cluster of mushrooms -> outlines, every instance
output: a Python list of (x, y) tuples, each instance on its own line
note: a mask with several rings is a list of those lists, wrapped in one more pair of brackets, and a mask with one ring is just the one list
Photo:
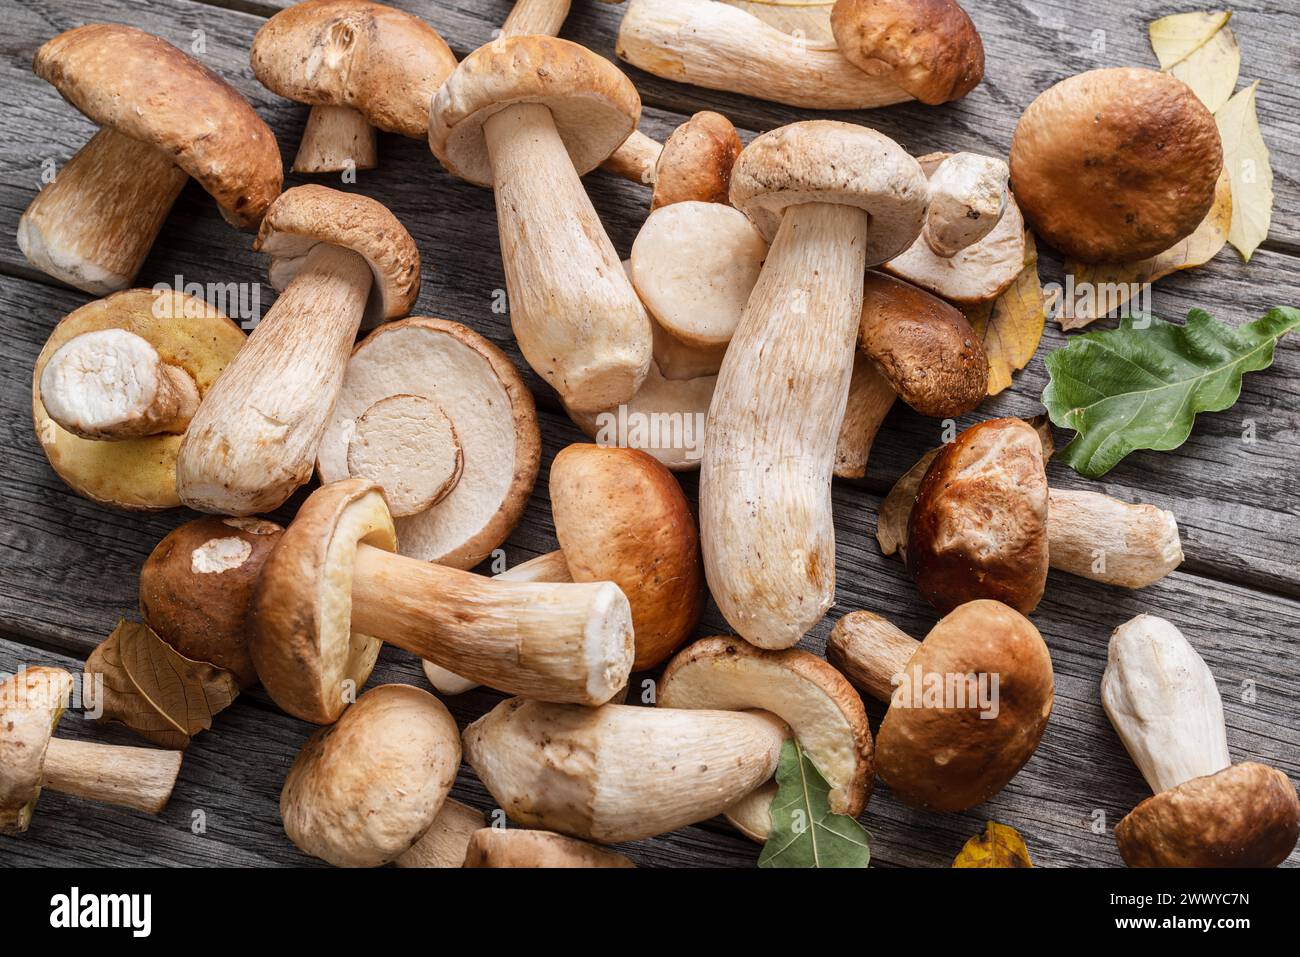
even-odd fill
[[(949, 419), (972, 411), (988, 393), (989, 361), (959, 306), (991, 302), (1025, 265), (1027, 221), (1046, 242), (1083, 261), (1133, 260), (1165, 249), (1193, 231), (1209, 209), (1223, 158), (1213, 118), (1178, 79), (1144, 69), (1095, 70), (1050, 87), (1022, 115), (1007, 162), (966, 152), (913, 157), (885, 134), (847, 122), (809, 119), (743, 141), (725, 116), (699, 112), (661, 144), (638, 132), (638, 90), (612, 62), (557, 36), (569, 0), (520, 0), (498, 37), (458, 62), (436, 31), (412, 15), (366, 0), (308, 0), (270, 17), (252, 43), (252, 70), (267, 88), (312, 108), (293, 169), (309, 175), (377, 165), (377, 130), (425, 138), (445, 171), (494, 191), (512, 325), (521, 353), (581, 428), (597, 436), (602, 412), (708, 414), (701, 457), (668, 444), (568, 446), (553, 459), (548, 481), (558, 549), (489, 578), (474, 572), (520, 521), (538, 474), (541, 444), (533, 397), (511, 360), (468, 326), (411, 313), (420, 287), (420, 253), (402, 223), (376, 199), (312, 184), (284, 190), (277, 140), (238, 92), (176, 47), (132, 28), (101, 23), (69, 30), (39, 48), (34, 69), (101, 129), (22, 215), (18, 243), (37, 268), (97, 297), (57, 324), (32, 378), (35, 430), (53, 468), (76, 492), (111, 508), (208, 512), (168, 533), (142, 567), (139, 593), (144, 622), (181, 654), (258, 685), (288, 714), (318, 725), (285, 780), (280, 804), (286, 834), (302, 851), (339, 866), (632, 866), (604, 844), (650, 838), (721, 814), (756, 842), (769, 836), (778, 757), (793, 736), (829, 784), (833, 812), (861, 815), (878, 775), (901, 801), (938, 812), (966, 810), (995, 796), (1034, 754), (1053, 708), (1053, 667), (1046, 642), (1031, 620), (1053, 568), (1131, 589), (1151, 585), (1183, 561), (1174, 515), (1096, 493), (1049, 489), (1041, 434), (1021, 419), (991, 419), (960, 433), (915, 478), (901, 551), (920, 594), (943, 616), (921, 642), (865, 609), (841, 617), (822, 657), (794, 646), (827, 615), (836, 594), (831, 476), (862, 476), (875, 433), (897, 396), (923, 415)], [(983, 77), (983, 48), (972, 21), (952, 0), (837, 0), (824, 37), (793, 39), (748, 11), (710, 0), (628, 0), (617, 54), (655, 75), (816, 109), (870, 108), (913, 99), (934, 105), (965, 96)], [(1172, 624), (1145, 614), (1115, 629), (1101, 689), (1105, 711), (1154, 792), (1115, 831), (1129, 865), (1277, 865), (1295, 847), (1300, 820), (1295, 788), (1278, 770), (1230, 762), (1217, 686), (1203, 660)], [(42, 788), (157, 813), (181, 768), (181, 752), (87, 744), (53, 736), (73, 681), (62, 669), (29, 668), (0, 687), (0, 830), (24, 831)], [(254, 227), (279, 298), (250, 335), (203, 301), (130, 286), (185, 180), (199, 181), (235, 227)], [(419, 656), (432, 687), (448, 696), (482, 684), (511, 696), (461, 731), (438, 696), (404, 684), (363, 689), (384, 642)], [(598, 167), (651, 187), (648, 218), (622, 263), (580, 179)], [(1002, 704), (991, 720), (968, 707), (917, 707), (895, 695), (900, 675), (998, 675)], [(447, 796), (464, 757), (514, 826), (503, 829)], [(691, 641), (710, 594), (736, 634)], [(262, 517), (315, 477), (320, 480), (286, 528)], [(650, 707), (624, 704), (631, 674), (660, 668)], [(673, 472), (700, 469), (698, 521)], [(860, 692), (891, 705), (873, 738)]]

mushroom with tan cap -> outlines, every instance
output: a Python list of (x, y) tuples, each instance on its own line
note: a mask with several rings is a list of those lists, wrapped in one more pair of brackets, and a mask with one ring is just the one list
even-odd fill
[(406, 314), (415, 301), (420, 285), (420, 257), (414, 241), (389, 210), (372, 199), (312, 185), (287, 190), (267, 212), (254, 247), (273, 256), (271, 278), (282, 293), (202, 404), (183, 440), (177, 462), (177, 485), (182, 501), (196, 510), (245, 516), (275, 509), (311, 477), (319, 444), (342, 385), (347, 360), (364, 317), (376, 322)]
[(381, 645), (385, 641), (503, 691), (589, 705), (604, 703), (626, 683), (634, 653), (631, 613), (627, 598), (613, 582), (557, 583), (510, 583), (395, 554), (395, 529), (380, 488), (361, 479), (349, 479), (323, 486), (309, 496), (263, 566), (251, 603), (249, 651), (263, 685), (275, 703), (292, 716), (322, 724), (337, 720), (373, 668)]
[(1095, 580), (1134, 589), (1154, 583), (1182, 563), (1183, 555), (1176, 521), (1172, 513), (1147, 505), (1131, 505), (1095, 492), (1048, 489), (1041, 438), (1032, 426), (1020, 419), (1004, 418), (985, 421), (962, 432), (936, 454), (920, 483), (908, 521), (906, 564), (922, 595), (943, 613), (977, 598), (997, 599), (1028, 615), (1042, 598), (1049, 566)]
[(638, 131), (634, 132), (623, 145), (602, 164), (602, 168), (631, 181), (652, 185), (651, 209), (686, 201), (728, 204), (731, 172), (743, 146), (734, 125), (724, 115), (711, 111), (700, 111), (676, 128), (663, 145)]
[(879, 701), (891, 703), (876, 736), (876, 769), (892, 791), (908, 804), (933, 810), (960, 811), (984, 802), (1000, 791), (1033, 755), (1047, 723), (1055, 696), (1051, 656), (1038, 630), (1022, 615), (998, 601), (980, 600), (962, 605), (947, 614), (920, 643), (877, 615), (865, 611), (851, 612), (837, 622), (827, 643), (827, 657), (852, 683)]
[(1187, 84), (1168, 73), (1138, 68), (1110, 68), (1085, 72), (1056, 83), (1032, 102), (1017, 123), (1010, 154), (1011, 183), (1022, 211), (1037, 234), (1066, 255), (1081, 262), (1132, 262), (1156, 255), (1194, 232), (1211, 208), (1224, 155), (1214, 117)]
[(443, 704), (428, 692), (406, 685), (388, 684), (367, 691), (337, 723), (316, 731), (303, 747), (288, 774), (281, 793), (280, 812), (287, 836), (304, 852), (339, 867), (372, 867), (391, 862), (409, 852), (434, 824), (455, 779), (462, 755), (457, 725)]
[(471, 53), (437, 92), (430, 115), (429, 146), (448, 171), (472, 183), (494, 188), (512, 326), (523, 355), (569, 406), (579, 411), (601, 411), (631, 398), (646, 376), (651, 356), (651, 325), (579, 178), (609, 156), (637, 126), (641, 105), (634, 86), (614, 65), (575, 43), (544, 36), (515, 36), (493, 41)]
[(472, 836), (487, 825), (483, 812), (448, 797), (444, 802), (433, 823), (421, 838), (393, 862), (398, 868), (459, 868), (463, 866)]
[(479, 829), (471, 838), (463, 866), (475, 868), (631, 868), (636, 866), (623, 855), (556, 833), (545, 831), (492, 827)]
[(131, 286), (182, 187), (192, 176), (217, 202), (226, 221), (242, 229), (256, 224), (282, 187), (283, 171), (274, 135), (241, 95), (214, 73), (167, 42), (136, 29), (116, 24), (90, 24), (63, 32), (36, 50), (33, 71), (101, 128), (38, 195), (19, 220), (17, 242), (27, 259), (41, 271), (86, 292), (101, 296)]
[(1204, 660), (1171, 622), (1144, 613), (1118, 627), (1112, 635), (1100, 693), (1107, 716), (1154, 793), (1118, 823), (1115, 836), (1123, 859), (1130, 867), (1274, 867), (1285, 861), (1300, 839), (1300, 804), (1295, 787), (1283, 772), (1254, 762), (1231, 764), (1221, 698), (1214, 678)]
[(456, 58), (441, 36), (420, 18), (385, 5), (362, 0), (308, 0), (280, 11), (264, 23), (254, 38), (250, 56), (253, 71), (262, 84), (279, 95), (312, 107), (293, 167), (295, 172), (314, 173), (373, 168), (377, 165), (376, 128), (418, 139), (427, 134), (429, 105), (435, 92), (456, 67)]
[(184, 434), (203, 398), (246, 341), (238, 326), (206, 303), (178, 292), (137, 289), (120, 292), (77, 308), (58, 323), (35, 362), (32, 390), (33, 422), (38, 439), (52, 467), (75, 492), (102, 504), (137, 510), (156, 510), (180, 506), (176, 477), (177, 454)]
[(120, 806), (157, 814), (167, 805), (180, 770), (183, 754), (178, 751), (118, 746), (58, 738), (52, 736), (71, 697), (73, 677), (61, 668), (40, 666), (25, 668), (0, 682), (0, 833), (17, 834), (27, 830), (43, 788), (87, 800)]
[(413, 317), (380, 326), (354, 348), (317, 451), (317, 470), (323, 484), (351, 477), (370, 479), (382, 487), (396, 525), (399, 553), (463, 569), (475, 567), (503, 542), (520, 519), (534, 485), (540, 461), (540, 436), (533, 398), (515, 365), (489, 341), (461, 324), (430, 317)]

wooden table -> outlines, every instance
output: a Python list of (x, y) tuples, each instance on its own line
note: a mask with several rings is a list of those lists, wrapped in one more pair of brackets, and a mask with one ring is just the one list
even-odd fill
[[(1188, 559), (1179, 572), (1136, 594), (1054, 573), (1034, 619), (1051, 647), (1056, 673), (1056, 709), (1036, 756), (994, 801), (961, 815), (911, 810), (880, 785), (862, 820), (872, 833), (874, 864), (944, 866), (988, 818), (1019, 828), (1039, 866), (1114, 866), (1121, 863), (1109, 829), (1148, 792), (1102, 713), (1098, 691), (1110, 630), (1141, 611), (1162, 615), (1183, 629), (1219, 679), (1233, 758), (1263, 761), (1300, 777), (1300, 336), (1283, 341), (1272, 369), (1247, 377), (1239, 404), (1226, 413), (1201, 416), (1190, 440), (1175, 453), (1136, 453), (1099, 482), (1088, 483), (1060, 465), (1048, 468), (1054, 486), (1092, 489), (1174, 510)], [(165, 532), (192, 516), (179, 511), (145, 518), (101, 508), (72, 494), (50, 470), (30, 427), (30, 380), (35, 356), (58, 318), (89, 299), (32, 270), (13, 242), (18, 218), (39, 187), (43, 161), (64, 164), (94, 128), (29, 69), (33, 50), (58, 32), (87, 22), (120, 21), (153, 32), (189, 51), (201, 39), (200, 59), (236, 86), (276, 131), (287, 162), (295, 151), (307, 110), (265, 91), (248, 68), (248, 47), (263, 18), (290, 0), (0, 0), (0, 236), (0, 300), (7, 337), (0, 359), (4, 467), (0, 470), (0, 671), (43, 662), (76, 669), (121, 617), (137, 617), (136, 578), (143, 559)], [(0, 864), (143, 865), (309, 865), (281, 831), (277, 800), (285, 773), (312, 727), (282, 714), (257, 690), (243, 696), (191, 745), (171, 804), (159, 819), (44, 795), (29, 833), (0, 840)], [(911, 104), (844, 117), (889, 133), (913, 153), (967, 149), (1005, 156), (1017, 116), (1038, 92), (1067, 75), (1102, 66), (1155, 65), (1146, 38), (1146, 22), (1188, 5), (1110, 0), (965, 0), (988, 50), (986, 79), (969, 97), (938, 109)], [(1153, 294), (1156, 313), (1177, 320), (1196, 305), (1233, 324), (1252, 320), (1274, 304), (1296, 304), (1300, 238), (1300, 84), (1296, 80), (1300, 16), (1293, 5), (1250, 0), (1235, 4), (1232, 23), (1243, 50), (1243, 81), (1260, 77), (1259, 109), (1276, 176), (1277, 199), (1270, 238), (1248, 266), (1226, 248), (1210, 266), (1162, 280)], [(491, 194), (445, 174), (421, 141), (381, 137), (381, 167), (350, 187), (386, 202), (417, 239), (426, 266), (417, 314), (439, 315), (477, 328), (523, 365), (505, 317), (492, 312), (493, 292), (504, 288)], [(935, 620), (898, 563), (878, 553), (874, 513), (893, 480), (939, 438), (939, 424), (898, 405), (885, 423), (865, 480), (835, 484), (839, 599), (831, 614), (803, 643), (819, 653), (833, 620), (854, 608), (876, 610), (916, 635)], [(137, 283), (264, 281), (266, 261), (251, 251), (251, 237), (226, 227), (210, 199), (191, 183), (167, 223)], [(642, 129), (661, 139), (691, 112), (710, 107), (729, 115), (746, 136), (814, 114), (670, 83), (628, 67), (646, 105)], [(719, 819), (621, 849), (642, 865), (748, 866), (759, 851)], [(546, 465), (559, 448), (584, 438), (561, 413), (554, 395), (529, 371), (541, 411), (545, 455), (530, 510), (507, 544), (511, 564), (554, 547), (546, 490)], [(508, 0), (393, 0), (432, 23), (460, 56), (490, 39), (510, 8)], [(596, 172), (586, 182), (618, 248), (626, 254), (648, 207), (647, 190)], [(963, 421), (1038, 413), (1046, 378), (1042, 357), (1066, 338), (1050, 324), (1038, 354), (1010, 388)], [(577, 0), (563, 34), (611, 58), (621, 8)], [(425, 682), (413, 657), (387, 648), (371, 682)], [(60, 733), (129, 744), (131, 735), (68, 716)], [(462, 725), (489, 709), (499, 696), (478, 691), (447, 702)], [(465, 767), (453, 795), (485, 810), (495, 804)], [(711, 606), (701, 634), (726, 630)], [(1061, 276), (1050, 253), (1042, 263), (1044, 282)], [(262, 286), (264, 310), (275, 293)]]

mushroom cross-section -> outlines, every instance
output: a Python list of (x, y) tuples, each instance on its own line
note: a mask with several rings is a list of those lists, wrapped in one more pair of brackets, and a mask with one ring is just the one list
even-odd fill
[(938, 622), (920, 643), (872, 612), (855, 611), (839, 619), (827, 643), (828, 658), (857, 686), (881, 702), (891, 703), (876, 736), (876, 769), (894, 793), (909, 804), (934, 810), (961, 811), (986, 801), (1004, 787), (1034, 754), (1047, 723), (1055, 696), (1051, 656), (1038, 630), (1018, 612), (996, 601), (982, 600), (961, 605)]
[(179, 751), (117, 746), (57, 738), (53, 734), (72, 694), (73, 677), (61, 668), (41, 666), (24, 668), (0, 682), (0, 833), (17, 834), (27, 830), (43, 788), (75, 797), (158, 814), (167, 805), (184, 757)]
[(363, 480), (349, 479), (323, 486), (308, 497), (264, 564), (251, 602), (249, 650), (261, 682), (277, 705), (298, 718), (324, 724), (337, 720), (372, 671), (381, 643), (386, 641), (465, 676), (510, 693), (592, 705), (606, 701), (626, 683), (634, 654), (631, 612), (626, 597), (612, 582), (564, 583), (515, 583), (488, 579), (463, 571), (394, 554), (395, 529), (380, 488)]
[(891, 259), (919, 235), (927, 207), (926, 180), (918, 164), (893, 141), (873, 130), (835, 121), (810, 121), (783, 127), (760, 136), (744, 150), (732, 174), (731, 199), (773, 243), (722, 362), (706, 428), (700, 487), (701, 530), (706, 572), (711, 591), (727, 621), (750, 643), (772, 648), (790, 647), (824, 615), (834, 596), (835, 564), (830, 485), (838, 429), (844, 415), (861, 312), (864, 268)]
[(31, 203), (20, 219), (16, 239), (26, 258), (41, 271), (86, 292), (102, 296), (131, 285), (182, 187), (192, 177), (217, 201), (226, 220), (240, 228), (255, 225), (281, 189), (283, 174), (275, 137), (242, 96), (210, 70), (165, 41), (136, 29), (116, 24), (90, 24), (63, 32), (36, 50), (33, 71), (101, 128)]
[(375, 200), (318, 186), (301, 186), (285, 192), (267, 212), (254, 247), (273, 256), (271, 278), (282, 293), (199, 408), (182, 443), (177, 462), (177, 485), (181, 500), (196, 510), (247, 516), (274, 509), (310, 478), (320, 441), (341, 388), (347, 361), (364, 316), (379, 321), (406, 314), (419, 291), (420, 259), (415, 243), (393, 214)]
[(1118, 823), (1115, 836), (1123, 859), (1131, 867), (1273, 867), (1286, 860), (1300, 838), (1300, 804), (1295, 787), (1283, 772), (1254, 762), (1230, 764), (1222, 704), (1214, 677), (1203, 659), (1172, 623), (1144, 613), (1118, 627), (1112, 634), (1101, 689), (1102, 702), (1108, 718), (1154, 793)]

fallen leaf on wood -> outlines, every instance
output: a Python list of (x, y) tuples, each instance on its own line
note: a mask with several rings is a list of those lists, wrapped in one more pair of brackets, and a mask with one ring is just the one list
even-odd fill
[(1228, 23), (1231, 14), (1228, 10), (1177, 14), (1155, 20), (1149, 26), (1149, 38), (1162, 70), (1168, 70), (1184, 60), (1214, 37)]
[(785, 868), (866, 868), (870, 861), (869, 835), (853, 817), (832, 813), (829, 803), (830, 786), (811, 760), (794, 739), (787, 739), (783, 745), (776, 776), (778, 791), (770, 810), (772, 829), (758, 860), (758, 867)]
[(1020, 274), (992, 303), (960, 306), (981, 341), (989, 363), (988, 395), (996, 395), (1011, 385), (1013, 373), (1024, 368), (1036, 352), (1043, 333), (1046, 313), (1046, 303), (1037, 269), (1036, 245), (1032, 233), (1025, 230), (1025, 264)]
[(984, 833), (971, 838), (964, 846), (952, 864), (952, 868), (1031, 868), (1032, 864), (1028, 850), (1022, 838), (1014, 828), (994, 822), (987, 822)]
[(1273, 206), (1273, 177), (1267, 149), (1261, 134), (1256, 109), (1256, 92), (1258, 85), (1256, 81), (1229, 99), (1215, 115), (1223, 146), (1224, 166), (1231, 180), (1232, 216), (1228, 239), (1247, 263), (1258, 246), (1267, 238)]
[(1240, 69), (1240, 50), (1233, 31), (1225, 25), (1204, 44), (1178, 63), (1166, 71), (1186, 83), (1212, 113), (1218, 110), (1232, 95), (1236, 87)]
[(827, 44), (834, 46), (835, 42), (830, 25), (830, 13), (834, 4), (833, 0), (723, 0), (729, 5), (742, 9), (781, 31), (805, 39), (810, 45), (821, 46)]

